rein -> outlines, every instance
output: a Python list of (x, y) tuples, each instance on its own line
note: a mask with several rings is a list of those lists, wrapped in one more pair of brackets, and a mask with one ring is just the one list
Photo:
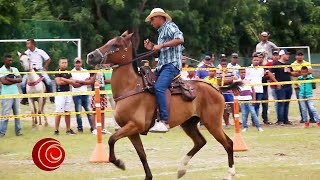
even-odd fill
[(124, 63), (118, 64), (114, 64), (116, 65), (111, 66), (111, 68), (117, 68), (125, 65), (130, 64), (136, 61), (143, 59), (143, 58), (151, 56), (157, 52), (153, 50), (150, 51), (148, 51), (144, 53), (139, 54), (138, 57), (135, 58), (130, 61)]

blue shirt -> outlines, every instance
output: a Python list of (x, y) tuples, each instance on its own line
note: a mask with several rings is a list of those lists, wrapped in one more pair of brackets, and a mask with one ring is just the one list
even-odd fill
[[(200, 79), (204, 79), (205, 77), (209, 76), (209, 72), (206, 70), (197, 70), (196, 74)], [(199, 68), (209, 68), (205, 65), (203, 65)]]
[[(313, 94), (312, 83), (308, 82), (310, 83), (301, 83), (300, 86), (300, 91), (299, 96), (301, 96), (301, 98), (309, 98), (313, 96)], [(299, 80), (311, 80), (315, 78), (310, 74), (306, 76), (308, 77), (304, 78), (303, 76), (300, 76), (296, 79)]]
[[(17, 84), (6, 85), (2, 84), (1, 93), (2, 95), (9, 94), (19, 94), (19, 90), (18, 89)], [(0, 69), (0, 72), (12, 72), (15, 76), (19, 76), (20, 75), (18, 69), (14, 67), (10, 67), (10, 70), (8, 70), (5, 66), (4, 64)], [(2, 78), (8, 75), (9, 74), (0, 74), (0, 78)]]
[[(160, 71), (163, 65), (172, 63), (177, 69), (181, 70), (182, 66), (182, 53), (183, 47), (181, 44), (173, 47), (167, 47), (161, 48), (159, 57), (157, 70)], [(158, 30), (159, 35), (157, 43), (159, 45), (172, 40), (175, 39), (183, 39), (183, 34), (179, 29), (177, 25), (171, 21), (166, 21)]]

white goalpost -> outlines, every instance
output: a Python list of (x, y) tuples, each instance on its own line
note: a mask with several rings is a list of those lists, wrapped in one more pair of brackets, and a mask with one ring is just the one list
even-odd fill
[[(81, 39), (33, 39), (37, 42), (70, 42), (74, 43), (77, 47), (77, 57), (80, 57), (81, 59)], [(28, 40), (26, 39), (8, 39), (6, 40), (0, 40), (0, 43), (10, 43), (25, 42)]]

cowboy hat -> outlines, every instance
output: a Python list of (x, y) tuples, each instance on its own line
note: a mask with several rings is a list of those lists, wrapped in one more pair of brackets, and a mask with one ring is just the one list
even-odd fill
[(171, 22), (172, 18), (170, 17), (171, 16), (166, 13), (165, 12), (163, 9), (159, 8), (154, 8), (150, 13), (145, 20), (145, 22), (147, 22), (151, 21), (151, 18), (157, 16), (162, 16), (166, 18), (166, 20), (170, 20)]

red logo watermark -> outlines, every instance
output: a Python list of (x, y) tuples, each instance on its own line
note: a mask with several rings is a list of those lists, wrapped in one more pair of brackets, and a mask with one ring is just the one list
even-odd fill
[(61, 147), (60, 142), (55, 139), (51, 138), (44, 138), (39, 141), (35, 144), (33, 149), (32, 152), (32, 157), (34, 162), (37, 167), (43, 170), (48, 171), (52, 171), (60, 167), (60, 166), (64, 160), (65, 156), (65, 153), (63, 148)]

